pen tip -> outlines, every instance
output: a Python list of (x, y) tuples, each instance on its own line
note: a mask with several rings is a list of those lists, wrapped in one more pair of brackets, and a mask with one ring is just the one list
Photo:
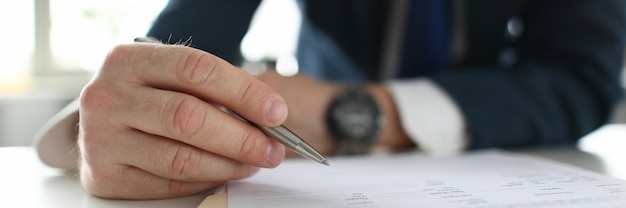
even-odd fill
[(322, 164), (327, 165), (325, 166), (330, 166), (330, 164), (328, 160), (324, 159), (322, 162)]

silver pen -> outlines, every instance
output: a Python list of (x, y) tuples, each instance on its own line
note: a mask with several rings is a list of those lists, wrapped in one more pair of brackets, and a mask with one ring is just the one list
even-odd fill
[(304, 140), (283, 125), (276, 127), (266, 127), (257, 125), (254, 123), (234, 112), (230, 110), (226, 110), (230, 113), (238, 118), (251, 124), (255, 126), (271, 137), (283, 144), (287, 147), (304, 157), (325, 165), (328, 166), (330, 165), (329, 161), (309, 144)]
[[(238, 118), (251, 124), (262, 130), (265, 133), (286, 146), (287, 147), (304, 157), (325, 165), (328, 166), (330, 165), (327, 159), (323, 156), (309, 144), (283, 125), (276, 127), (268, 127), (260, 126), (254, 123), (234, 112), (228, 109), (225, 109), (230, 113)], [(158, 39), (151, 37), (139, 37), (134, 40), (136, 42), (142, 42), (157, 43), (162, 44)]]

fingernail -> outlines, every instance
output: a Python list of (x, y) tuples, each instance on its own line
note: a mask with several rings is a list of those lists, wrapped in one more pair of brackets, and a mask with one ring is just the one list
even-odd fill
[(270, 101), (270, 106), (269, 104), (267, 115), (268, 113), (270, 123), (276, 125), (283, 123), (287, 116), (287, 107), (285, 101), (279, 98), (275, 98)]
[(272, 144), (268, 146), (266, 153), (267, 157), (267, 161), (270, 166), (277, 166), (281, 162), (284, 157), (284, 153), (285, 154), (283, 145), (277, 142), (278, 141), (273, 141), (270, 143)]

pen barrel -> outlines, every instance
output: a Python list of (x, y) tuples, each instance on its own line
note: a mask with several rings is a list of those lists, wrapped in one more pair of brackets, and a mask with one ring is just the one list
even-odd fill
[(302, 156), (306, 158), (310, 159), (328, 166), (329, 164), (327, 160), (317, 151), (309, 144), (283, 125), (275, 127), (266, 127), (257, 125), (236, 113), (230, 110), (226, 109), (226, 111), (243, 121), (245, 121), (261, 129), (264, 133), (278, 141), (290, 149)]
[(259, 128), (266, 134), (274, 138), (283, 144), (287, 147), (291, 149), (295, 149), (303, 140), (301, 139), (290, 130), (285, 127), (286, 126), (281, 125), (277, 127), (265, 127), (257, 125), (236, 113), (230, 110), (227, 111), (241, 120), (249, 123)]
[(281, 126), (275, 127), (260, 127), (261, 130), (268, 135), (272, 136), (273, 137), (278, 141), (285, 145), (287, 147), (291, 149), (295, 149), (304, 141), (295, 134), (290, 130), (284, 126), (282, 124)]
[(260, 127), (261, 130), (267, 134), (275, 138), (275, 139), (294, 151), (295, 152), (304, 157), (318, 162), (324, 164), (328, 165), (324, 157), (318, 152), (309, 144), (283, 125), (276, 127)]

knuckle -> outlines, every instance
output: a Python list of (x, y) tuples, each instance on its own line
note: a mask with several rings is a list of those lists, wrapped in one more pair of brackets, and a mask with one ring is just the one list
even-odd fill
[(102, 65), (101, 71), (108, 71), (108, 70), (116, 68), (120, 63), (124, 63), (130, 57), (132, 57), (133, 53), (132, 46), (128, 44), (125, 44), (121, 45), (117, 45), (112, 48), (107, 55)]
[(83, 110), (87, 110), (89, 111), (96, 110), (103, 106), (103, 103), (107, 103), (108, 101), (112, 100), (113, 96), (103, 87), (99, 84), (95, 83), (91, 83), (86, 86), (83, 89), (80, 96), (80, 108)]
[(132, 51), (129, 45), (118, 45), (111, 50), (105, 59), (99, 72), (94, 79), (83, 88), (80, 95), (80, 106), (81, 110), (85, 109), (89, 110), (94, 110), (108, 106), (124, 99), (115, 99), (119, 98), (119, 94), (114, 94), (118, 91), (115, 90), (120, 87), (121, 83), (117, 77), (121, 77), (120, 73), (125, 73), (126, 70), (122, 69), (124, 66), (128, 67), (127, 61), (132, 55)]
[[(172, 157), (170, 164), (169, 170), (171, 175), (175, 178), (182, 180), (190, 179), (195, 177), (197, 168), (200, 163), (200, 156), (198, 152), (197, 152), (191, 147), (184, 145), (180, 145), (175, 151)], [(172, 188), (172, 186), (169, 187)]]
[(171, 111), (171, 124), (163, 126), (170, 126), (169, 131), (173, 136), (177, 136), (180, 139), (191, 139), (200, 132), (206, 120), (205, 111), (201, 103), (197, 100), (190, 97), (186, 97), (181, 99), (175, 99), (171, 100), (170, 104), (166, 105), (166, 111)]
[(81, 183), (84, 189), (91, 194), (99, 197), (110, 198), (115, 197), (114, 189), (112, 186), (115, 182), (114, 178), (102, 171), (98, 171), (97, 169), (87, 168), (89, 167), (81, 167), (80, 176)]
[(263, 147), (263, 145), (259, 144), (261, 140), (257, 135), (256, 132), (250, 129), (249, 129), (242, 131), (242, 135), (239, 143), (238, 144), (238, 155), (244, 158), (265, 158), (261, 155), (256, 155), (260, 152), (256, 150), (260, 147)]
[(215, 70), (218, 62), (218, 58), (207, 53), (200, 51), (196, 51), (186, 56), (180, 58), (176, 73), (178, 79), (181, 83), (194, 86), (210, 82), (215, 74)]
[(256, 94), (252, 91), (256, 90), (254, 89), (252, 80), (248, 79), (245, 79), (241, 85), (242, 85), (240, 93), (239, 94), (239, 103), (241, 103), (245, 105), (247, 103), (249, 103), (250, 96)]
[(184, 189), (185, 187), (183, 182), (174, 180), (170, 180), (168, 184), (167, 194), (169, 195), (176, 196), (181, 195), (185, 193)]
[(79, 117), (78, 128), (80, 135), (85, 135), (86, 139), (95, 136), (93, 131), (97, 132), (101, 131), (105, 128), (104, 124), (110, 127), (116, 126), (119, 123), (111, 123), (111, 119), (116, 116), (110, 112), (118, 111), (121, 109), (125, 109), (129, 104), (127, 99), (121, 99), (125, 96), (112, 87), (102, 83), (90, 83), (83, 88), (79, 97)]

